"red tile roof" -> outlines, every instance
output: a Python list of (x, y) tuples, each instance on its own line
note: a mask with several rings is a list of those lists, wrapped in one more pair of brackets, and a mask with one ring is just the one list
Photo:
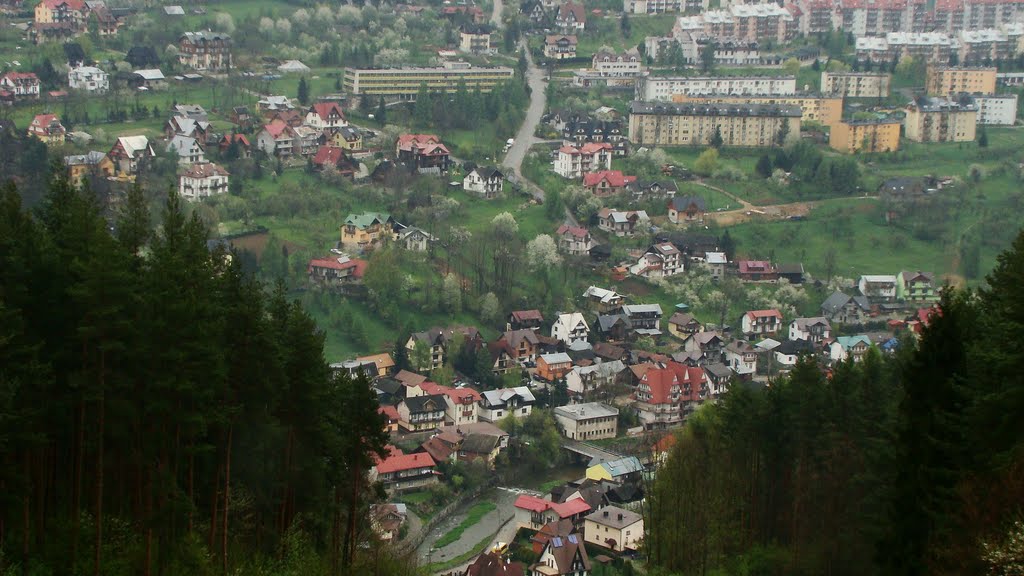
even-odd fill
[(521, 494), (516, 500), (514, 504), (516, 508), (524, 509), (533, 512), (543, 512), (551, 508), (552, 502), (533, 496), (525, 494)]
[(543, 321), (543, 316), (539, 310), (521, 310), (519, 311), (513, 311), (512, 314), (513, 318), (518, 321), (532, 320)]
[(377, 465), (377, 470), (378, 474), (384, 474), (407, 470), (436, 466), (434, 459), (428, 454), (419, 453), (415, 454), (392, 455), (386, 458), (384, 461)]
[(594, 154), (599, 152), (603, 150), (613, 150), (612, 144), (605, 142), (588, 142), (583, 145), (579, 150), (584, 154)]
[(556, 234), (560, 236), (567, 233), (573, 236), (581, 238), (585, 238), (589, 233), (587, 229), (583, 227), (571, 226), (566, 224), (562, 224), (557, 230)]
[(32, 83), (39, 83), (39, 79), (35, 73), (8, 72), (0, 76), (0, 78), (6, 78), (14, 82), (24, 81), (28, 81)]
[(334, 102), (319, 102), (312, 105), (313, 111), (322, 119), (326, 121), (328, 119), (332, 112), (336, 112), (340, 116), (343, 121), (345, 117), (343, 111), (338, 103)]
[(772, 272), (774, 269), (769, 261), (765, 261), (744, 260), (738, 262), (738, 269), (740, 274), (751, 273)]
[(582, 499), (575, 499), (569, 500), (564, 503), (552, 503), (551, 508), (558, 514), (560, 518), (566, 518), (592, 510), (591, 507)]
[(378, 408), (378, 412), (386, 416), (389, 420), (389, 422), (397, 422), (400, 418), (399, 414), (396, 407), (390, 405), (386, 405)]
[(264, 126), (264, 127), (273, 139), (278, 139), (281, 135), (290, 131), (287, 123), (281, 120), (276, 119)]
[(83, 0), (43, 0), (43, 4), (48, 8), (52, 10), (63, 4), (72, 10), (81, 11), (85, 5)]
[(603, 181), (607, 181), (610, 186), (620, 188), (631, 182), (636, 180), (636, 176), (625, 176), (621, 171), (615, 170), (608, 170), (584, 174), (583, 187), (591, 187), (599, 185)]
[(749, 311), (745, 314), (752, 319), (757, 318), (776, 317), (780, 319), (783, 317), (780, 311), (776, 309), (768, 309), (766, 310), (757, 310)]
[(338, 165), (345, 157), (345, 152), (342, 148), (328, 145), (321, 145), (318, 149), (312, 161), (316, 166), (331, 165)]
[(364, 275), (367, 264), (366, 260), (356, 259), (350, 259), (345, 262), (341, 262), (336, 258), (319, 258), (310, 260), (307, 270), (312, 271), (313, 268), (325, 268), (337, 270), (342, 270), (353, 269), (352, 276), (356, 278), (360, 278)]

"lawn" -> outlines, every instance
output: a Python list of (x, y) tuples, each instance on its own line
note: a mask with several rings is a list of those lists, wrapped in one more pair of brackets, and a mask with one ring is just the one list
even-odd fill
[(647, 36), (665, 36), (669, 34), (678, 15), (674, 14), (665, 14), (653, 16), (629, 16), (630, 32), (629, 37), (623, 36), (619, 19), (609, 17), (601, 18), (590, 16), (587, 23), (587, 33), (580, 35), (577, 53), (579, 57), (590, 57), (603, 46), (607, 46), (617, 50), (623, 50), (635, 47), (642, 43)]
[(496, 504), (489, 502), (478, 502), (471, 507), (467, 512), (466, 517), (456, 526), (446, 533), (434, 543), (433, 547), (437, 549), (443, 548), (459, 540), (465, 531), (471, 527), (476, 525), (485, 516), (496, 509)]

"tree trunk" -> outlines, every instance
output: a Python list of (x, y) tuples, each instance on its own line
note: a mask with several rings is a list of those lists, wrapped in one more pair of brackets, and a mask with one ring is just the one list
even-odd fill
[(105, 353), (100, 354), (100, 389), (99, 394), (97, 443), (95, 501), (95, 527), (94, 576), (101, 576), (102, 543), (103, 539), (103, 497), (104, 487), (105, 405)]
[(72, 546), (70, 562), (71, 571), (74, 572), (77, 559), (80, 531), (81, 486), (83, 473), (84, 443), (85, 428), (84, 424), (85, 414), (85, 399), (79, 401), (77, 436), (76, 434), (74, 483), (72, 490)]
[(361, 485), (361, 470), (358, 464), (358, 458), (356, 458), (354, 464), (353, 470), (351, 498), (348, 509), (347, 527), (346, 532), (345, 550), (343, 566), (346, 572), (350, 570), (353, 563), (356, 547), (356, 513), (359, 503), (359, 493)]
[(233, 436), (233, 424), (229, 424), (226, 450), (225, 463), (224, 500), (222, 537), (222, 565), (224, 574), (228, 574), (228, 524), (230, 500), (231, 455)]
[[(23, 576), (27, 576), (30, 553), (31, 529), (31, 498), (32, 488), (31, 483), (25, 490), (23, 498), (23, 521), (22, 558), (22, 572)], [(25, 451), (24, 457), (25, 477), (31, 479), (31, 456), (29, 451)]]

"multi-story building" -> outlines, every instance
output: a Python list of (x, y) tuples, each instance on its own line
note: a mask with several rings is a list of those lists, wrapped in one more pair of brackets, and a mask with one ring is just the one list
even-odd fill
[(604, 142), (612, 145), (614, 156), (625, 156), (628, 149), (626, 135), (623, 130), (623, 126), (621, 120), (600, 120), (584, 115), (574, 115), (567, 120), (562, 129), (563, 145), (579, 147), (591, 142)]
[(631, 105), (629, 123), (629, 140), (637, 145), (656, 146), (704, 146), (709, 144), (716, 134), (721, 136), (724, 146), (763, 147), (777, 146), (782, 133), (799, 134), (802, 111), (798, 106), (754, 104), (740, 107), (721, 104), (698, 105), (635, 101)]
[(126, 136), (118, 138), (108, 155), (113, 164), (114, 172), (127, 176), (134, 176), (143, 165), (150, 159), (156, 156), (155, 150), (145, 135), (136, 135), (134, 136)]
[(491, 50), (490, 44), (491, 40), (491, 29), (486, 25), (466, 24), (461, 27), (459, 31), (459, 49), (463, 52), (478, 54), (483, 53), (489, 53)]
[[(405, 345), (410, 357), (414, 361), (416, 370), (434, 370), (444, 365), (446, 360), (449, 356), (461, 352), (453, 348), (453, 343), (461, 341), (462, 345), (478, 348), (480, 344), (480, 334), (475, 328), (463, 326), (457, 326), (448, 328), (432, 328), (426, 331), (413, 333)], [(379, 234), (383, 237), (393, 236), (390, 218), (376, 218), (374, 222), (380, 225)], [(368, 215), (364, 214), (364, 221)]]
[(928, 66), (926, 74), (926, 91), (929, 96), (938, 96), (947, 97), (953, 94), (965, 93), (972, 94), (995, 94), (997, 69), (993, 67), (972, 67)]
[(741, 329), (744, 334), (763, 335), (770, 335), (778, 333), (782, 326), (782, 315), (780, 311), (776, 309), (769, 309), (767, 310), (755, 310), (746, 312), (741, 319)]
[(858, 289), (863, 296), (867, 298), (871, 302), (892, 302), (896, 300), (897, 294), (897, 285), (898, 283), (896, 275), (862, 275), (858, 280)]
[(473, 192), (484, 198), (493, 199), (502, 194), (504, 179), (504, 175), (495, 167), (478, 166), (469, 172), (463, 180), (463, 189), (469, 192)]
[(478, 420), (485, 422), (497, 422), (508, 416), (516, 418), (525, 418), (532, 412), (532, 406), (536, 403), (536, 399), (528, 387), (523, 386), (486, 391), (481, 394), (481, 398), (478, 404)]
[(801, 122), (815, 122), (827, 126), (831, 126), (840, 121), (842, 116), (843, 99), (841, 95), (798, 94), (791, 96), (741, 96), (722, 94), (700, 95), (693, 95), (679, 94), (672, 97), (673, 103), (696, 104), (726, 104), (740, 106), (746, 106), (754, 104), (765, 105), (778, 105), (799, 106), (802, 113)]
[(575, 58), (577, 52), (578, 40), (576, 35), (546, 35), (544, 45), (544, 57), (551, 59), (558, 60)]
[(232, 65), (232, 40), (230, 36), (221, 32), (201, 31), (197, 32), (186, 32), (179, 37), (178, 44), (178, 61), (183, 66), (194, 70), (229, 71)]
[(919, 142), (969, 142), (975, 140), (978, 109), (973, 103), (960, 102), (938, 98), (926, 98), (919, 102), (914, 102), (907, 107), (904, 123), (904, 133), (908, 139)]
[[(959, 42), (959, 61), (970, 64), (976, 64), (986, 61), (995, 61), (1015, 58), (1018, 52), (1018, 43), (1021, 37), (1017, 34), (1013, 34), (1003, 29), (982, 29), (980, 30), (965, 30), (960, 32), (958, 36)], [(1018, 26), (1014, 26), (1010, 31), (1016, 32)]]
[(404, 162), (407, 166), (418, 171), (437, 171), (441, 173), (447, 172), (450, 162), (450, 152), (438, 137), (432, 134), (402, 134), (396, 142), (396, 156), (400, 162)]
[(939, 297), (934, 274), (929, 272), (915, 271), (902, 271), (897, 275), (896, 290), (896, 300), (920, 303), (938, 302)]
[(1018, 107), (1018, 96), (1014, 94), (991, 94), (993, 95), (971, 96), (978, 109), (977, 123), (985, 125), (1015, 125)]
[(587, 341), (590, 330), (589, 326), (581, 313), (564, 313), (559, 314), (551, 329), (551, 337), (566, 344), (571, 344), (578, 341)]
[(405, 398), (397, 407), (400, 418), (399, 423), (400, 428), (410, 432), (432, 430), (445, 424), (447, 406), (446, 397), (442, 394), (425, 394), (418, 396)]
[(679, 12), (698, 13), (707, 11), (710, 5), (710, 0), (624, 0), (624, 12), (632, 14), (659, 14), (673, 12)]
[(224, 194), (229, 191), (229, 174), (227, 170), (213, 163), (204, 162), (191, 164), (184, 173), (179, 176), (179, 196), (191, 200), (199, 199)]
[(613, 155), (613, 144), (606, 142), (588, 142), (578, 148), (571, 146), (563, 146), (558, 150), (554, 166), (554, 171), (561, 176), (572, 179), (582, 178), (585, 173), (610, 170)]
[(841, 29), (858, 37), (870, 35), (877, 35), (904, 30), (908, 28), (909, 16), (906, 9), (908, 4), (907, 0), (841, 0), (837, 5), (837, 10), (833, 13), (835, 28)]
[(642, 75), (646, 69), (642, 62), (642, 56), (636, 48), (632, 48), (621, 53), (612, 52), (607, 50), (601, 50), (592, 57), (592, 69), (603, 76), (614, 77), (633, 77)]
[(710, 395), (707, 378), (701, 368), (687, 366), (670, 361), (665, 368), (650, 368), (642, 375), (633, 395), (635, 402), (634, 406), (645, 429), (664, 429), (678, 426), (693, 409)]
[(733, 3), (727, 9), (711, 10), (692, 16), (683, 16), (678, 19), (673, 29), (673, 35), (686, 31), (702, 33), (709, 36), (720, 38), (734, 38), (741, 41), (756, 42), (768, 41), (782, 43), (792, 39), (797, 31), (797, 24), (791, 11), (774, 3), (746, 4)]
[(80, 66), (69, 70), (68, 75), (69, 88), (88, 92), (101, 93), (109, 89), (109, 78), (108, 74), (99, 68), (88, 66)]
[(734, 76), (711, 77), (705, 76), (683, 77), (663, 77), (645, 76), (637, 79), (635, 95), (637, 100), (652, 101), (671, 101), (674, 95), (698, 95), (719, 94), (742, 95), (792, 95), (796, 93), (796, 76)]
[(8, 72), (0, 76), (0, 94), (7, 92), (16, 100), (40, 97), (40, 81), (35, 73)]
[(451, 62), (441, 67), (431, 68), (416, 68), (410, 67), (386, 69), (368, 69), (346, 68), (343, 83), (344, 90), (349, 94), (355, 96), (366, 95), (405, 99), (414, 99), (423, 83), (432, 92), (454, 93), (462, 82), (471, 91), (478, 89), (484, 93), (490, 92), (494, 87), (512, 78), (515, 70), (507, 67), (473, 67), (467, 63)]
[(823, 317), (794, 318), (789, 327), (789, 340), (803, 340), (819, 344), (829, 339), (831, 335), (831, 326), (827, 318)]
[(43, 0), (34, 7), (34, 24), (51, 24), (66, 23), (70, 24), (75, 28), (82, 28), (88, 9), (84, 0)]
[(882, 37), (862, 37), (856, 39), (856, 55), (859, 61), (869, 59), (874, 62), (890, 62), (908, 56), (928, 62), (948, 62), (951, 54), (958, 49), (958, 42), (948, 34), (940, 32), (891, 32)]
[(602, 403), (590, 402), (590, 403), (563, 406), (554, 408), (554, 415), (559, 428), (565, 437), (574, 440), (595, 440), (613, 438), (617, 435), (617, 423), (618, 409)]
[(900, 128), (901, 124), (899, 120), (874, 120), (854, 121), (840, 121), (831, 127), (829, 141), (830, 147), (845, 153), (861, 152), (865, 153), (888, 152), (896, 151), (899, 147)]
[(584, 526), (584, 537), (586, 542), (618, 552), (622, 552), (639, 549), (644, 536), (644, 520), (641, 514), (613, 506), (608, 506), (591, 513), (585, 517)]
[(832, 72), (824, 71), (821, 75), (821, 91), (825, 94), (853, 98), (883, 98), (889, 96), (891, 75), (880, 73)]

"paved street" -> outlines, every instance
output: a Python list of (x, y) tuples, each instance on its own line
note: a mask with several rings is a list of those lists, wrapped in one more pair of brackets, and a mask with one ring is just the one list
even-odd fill
[(534, 184), (523, 178), (521, 171), (522, 164), (529, 149), (536, 140), (534, 136), (536, 128), (540, 122), (545, 110), (547, 83), (544, 79), (544, 71), (536, 67), (524, 39), (520, 44), (522, 49), (526, 51), (528, 66), (526, 76), (531, 92), (530, 104), (523, 122), (515, 138), (515, 142), (506, 155), (502, 164), (506, 168), (511, 169), (521, 184), (528, 189), (539, 200), (544, 201), (544, 192)]

